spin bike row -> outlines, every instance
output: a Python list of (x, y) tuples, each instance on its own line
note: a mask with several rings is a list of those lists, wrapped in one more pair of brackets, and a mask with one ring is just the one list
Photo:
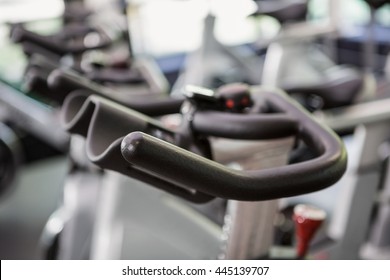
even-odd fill
[[(307, 193), (331, 186), (338, 181), (345, 170), (346, 156), (344, 147), (333, 133), (315, 121), (298, 105), (283, 93), (274, 88), (250, 87), (240, 84), (229, 85), (215, 90), (197, 87), (185, 87), (185, 96), (170, 99), (163, 77), (151, 63), (142, 61), (132, 77), (133, 89), (126, 94), (97, 83), (103, 79), (94, 77), (95, 82), (80, 76), (80, 69), (70, 70), (58, 69), (57, 59), (48, 60), (34, 53), (31, 57), (28, 73), (33, 85), (43, 86), (46, 94), (62, 104), (62, 126), (72, 134), (70, 150), (72, 165), (64, 189), (63, 202), (48, 222), (42, 238), (48, 256), (59, 258), (98, 258), (109, 259), (126, 258), (255, 258), (272, 257), (273, 229), (271, 222), (278, 211), (279, 203), (275, 199)], [(331, 106), (339, 101), (341, 92), (349, 92), (348, 98), (342, 97), (342, 108), (332, 109), (320, 115), (320, 121), (341, 134), (353, 134), (354, 152), (345, 176), (339, 184), (345, 183), (342, 207), (334, 211), (329, 235), (332, 239), (318, 252), (326, 252), (330, 258), (358, 258), (364, 255), (370, 258), (383, 258), (386, 253), (386, 214), (374, 218), (375, 228), (369, 241), (365, 238), (370, 229), (372, 209), (377, 205), (376, 198), (379, 182), (383, 183), (382, 189), (386, 189), (386, 180), (379, 180), (388, 173), (377, 167), (386, 166), (386, 156), (378, 157), (378, 147), (386, 147), (387, 135), (387, 100), (351, 105), (363, 85), (363, 79), (354, 73), (346, 79), (337, 77), (337, 70), (328, 82), (309, 87), (295, 87), (295, 92), (309, 96), (316, 95)], [(304, 159), (298, 158), (294, 164), (288, 165), (290, 151), (297, 147), (301, 148)], [(21, 114), (9, 96), (2, 95), (2, 102), (11, 107), (14, 114)], [(61, 230), (53, 232), (49, 225), (55, 219), (63, 222)], [(182, 116), (150, 118), (180, 112)], [(21, 26), (15, 26), (13, 32), (23, 33)], [(35, 39), (34, 44), (42, 46), (41, 41)], [(138, 90), (140, 86), (147, 89), (142, 92)], [(202, 202), (204, 206), (192, 205)], [(114, 79), (110, 73), (109, 82)]]

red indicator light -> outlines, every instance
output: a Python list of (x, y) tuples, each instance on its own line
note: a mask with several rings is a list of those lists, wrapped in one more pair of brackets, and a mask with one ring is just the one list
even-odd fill
[(234, 108), (235, 104), (233, 100), (232, 99), (228, 99), (227, 101), (226, 99), (225, 106), (229, 109), (230, 109)]

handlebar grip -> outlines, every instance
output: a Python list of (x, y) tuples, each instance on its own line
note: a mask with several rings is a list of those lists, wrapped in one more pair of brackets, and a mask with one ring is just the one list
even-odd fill
[(137, 112), (97, 96), (88, 96), (81, 93), (74, 93), (65, 100), (62, 110), (62, 119), (63, 125), (67, 131), (86, 137), (86, 147), (88, 159), (101, 168), (116, 171), (154, 186), (158, 186), (158, 188), (196, 203), (204, 203), (214, 198), (210, 195), (178, 187), (166, 182), (160, 178), (148, 175), (136, 169), (128, 168), (128, 163), (122, 158), (120, 146), (123, 136), (130, 132), (138, 130), (148, 132), (156, 130), (163, 131), (169, 134), (174, 134), (167, 129), (161, 126), (159, 122)]
[(83, 36), (91, 32), (95, 31), (92, 27), (87, 25), (81, 24), (67, 24), (60, 32), (59, 31), (57, 36), (62, 39), (69, 39), (73, 38), (77, 36)]
[(210, 195), (227, 199), (252, 201), (273, 199), (304, 194), (322, 189), (329, 186), (338, 181), (345, 172), (347, 159), (346, 151), (340, 140), (334, 133), (311, 118), (298, 104), (294, 105), (285, 99), (289, 98), (281, 93), (275, 93), (262, 92), (261, 94), (273, 110), (282, 111), (296, 118), (300, 122), (299, 134), (303, 141), (318, 154), (316, 158), (303, 162), (276, 168), (260, 170), (242, 171), (234, 170), (158, 139), (140, 132), (132, 132), (122, 140), (122, 155), (133, 167), (162, 178), (174, 186), (193, 189)]
[(63, 45), (59, 44), (53, 40), (54, 39), (48, 36), (43, 36), (30, 31), (25, 29), (22, 25), (17, 25), (12, 28), (11, 33), (11, 38), (13, 42), (17, 43), (30, 42), (55, 53), (59, 55), (63, 55), (67, 53), (67, 49)]
[(58, 61), (61, 59), (61, 55), (53, 52), (39, 45), (32, 42), (23, 42), (21, 46), (23, 51), (28, 57), (32, 57), (32, 56), (37, 54), (42, 55), (48, 60), (53, 61)]
[(59, 55), (72, 54), (79, 54), (89, 50), (106, 47), (111, 43), (109, 38), (103, 34), (101, 34), (100, 42), (96, 44), (89, 46), (85, 45), (82, 41), (78, 42), (74, 42), (70, 40), (66, 40), (65, 37), (71, 34), (61, 34), (58, 37), (54, 36), (44, 36), (30, 31), (25, 29), (22, 25), (17, 25), (12, 28), (11, 33), (11, 38), (15, 43), (30, 42), (35, 44), (52, 52)]
[(193, 128), (197, 132), (211, 136), (228, 138), (233, 139), (248, 139), (270, 139), (286, 137), (297, 134), (298, 126), (296, 120), (285, 114), (255, 114), (251, 115), (235, 114), (230, 114), (212, 111), (207, 111), (195, 114), (192, 123)]
[(93, 81), (101, 83), (105, 83), (107, 82), (117, 84), (115, 83), (122, 84), (140, 84), (144, 82), (144, 80), (139, 74), (127, 69), (126, 70), (120, 69), (111, 68), (107, 69), (103, 68), (104, 69), (98, 69), (93, 71), (89, 73), (87, 73), (87, 77)]
[[(130, 115), (127, 111), (127, 109), (114, 103), (96, 96), (89, 96), (79, 91), (73, 93), (65, 99), (62, 109), (62, 122), (65, 129), (70, 132), (84, 136), (93, 133), (98, 133), (99, 137), (92, 137), (94, 141), (100, 143), (104, 137), (104, 139), (109, 138), (108, 144), (124, 135), (122, 131), (132, 131), (137, 130), (144, 131), (145, 129), (152, 120), (148, 120), (146, 116), (139, 117), (137, 113), (132, 111)], [(97, 127), (90, 125), (94, 123), (100, 123)]]
[(137, 94), (137, 91), (130, 88), (128, 93), (120, 92), (98, 84), (93, 82), (87, 78), (81, 77), (75, 73), (69, 70), (59, 69), (55, 69), (50, 75), (48, 79), (48, 83), (51, 88), (58, 89), (65, 89), (69, 92), (81, 89), (85, 90), (91, 94), (96, 94), (104, 97), (130, 108), (150, 116), (160, 116), (166, 114), (179, 113), (183, 100), (170, 98), (163, 93), (146, 95), (144, 94)]

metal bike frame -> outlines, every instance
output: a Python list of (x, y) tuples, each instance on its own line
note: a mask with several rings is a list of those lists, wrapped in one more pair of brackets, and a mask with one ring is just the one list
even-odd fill
[(390, 113), (388, 109), (390, 105), (390, 99), (386, 99), (356, 105), (343, 109), (336, 109), (322, 116), (321, 120), (325, 122), (330, 127), (336, 131), (341, 131), (349, 128), (354, 128), (353, 139), (356, 152), (350, 156), (349, 166), (346, 174), (340, 183), (344, 184), (334, 212), (334, 217), (331, 222), (328, 232), (329, 236), (335, 241), (334, 245), (325, 250), (329, 258), (334, 259), (357, 259), (361, 257), (360, 251), (367, 238), (368, 233), (371, 225), (373, 209), (378, 200), (378, 190), (381, 174), (380, 166), (382, 161), (379, 151), (379, 147), (389, 139)]

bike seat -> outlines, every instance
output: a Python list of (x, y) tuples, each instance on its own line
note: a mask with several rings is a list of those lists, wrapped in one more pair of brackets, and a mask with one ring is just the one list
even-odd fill
[(267, 15), (272, 17), (278, 20), (282, 24), (287, 22), (302, 21), (305, 19), (307, 11), (307, 1), (305, 0), (293, 1), (280, 0), (276, 1), (255, 1), (257, 5), (257, 10), (253, 15)]
[[(303, 85), (296, 85), (292, 83), (283, 85), (283, 89), (290, 95), (298, 94), (304, 99), (307, 106), (308, 107), (315, 110), (320, 109), (326, 109), (346, 106), (352, 104), (358, 95), (363, 84), (363, 76), (357, 71), (351, 68), (344, 66), (335, 66), (325, 71), (323, 79), (318, 83)], [(315, 99), (317, 104), (310, 104)]]

